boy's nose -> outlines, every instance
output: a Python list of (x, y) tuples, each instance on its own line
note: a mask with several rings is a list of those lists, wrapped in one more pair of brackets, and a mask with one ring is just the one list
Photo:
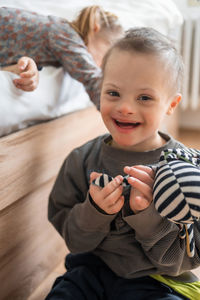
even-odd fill
[(135, 111), (134, 102), (133, 104), (133, 99), (131, 98), (127, 98), (125, 99), (121, 99), (121, 100), (118, 104), (118, 112), (125, 115), (128, 114), (133, 114)]

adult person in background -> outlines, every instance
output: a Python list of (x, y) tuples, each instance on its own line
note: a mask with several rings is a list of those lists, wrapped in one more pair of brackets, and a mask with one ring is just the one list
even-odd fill
[(6, 67), (13, 64), (16, 64), (21, 57), (26, 56), (30, 57), (40, 67), (48, 65), (59, 66), (63, 66), (64, 70), (77, 80), (83, 83), (90, 98), (94, 104), (98, 105), (100, 92), (99, 85), (101, 75), (101, 71), (100, 67), (103, 56), (111, 45), (119, 38), (123, 35), (123, 30), (120, 24), (117, 16), (109, 12), (105, 11), (99, 6), (90, 6), (82, 9), (77, 18), (71, 22), (65, 19), (54, 16), (46, 16), (20, 9), (0, 7), (0, 63), (1, 67)]

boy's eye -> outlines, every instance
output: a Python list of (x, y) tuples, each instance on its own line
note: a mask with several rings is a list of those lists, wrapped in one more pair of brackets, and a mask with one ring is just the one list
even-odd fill
[(113, 97), (119, 97), (120, 96), (118, 92), (116, 91), (108, 91), (108, 94)]
[(138, 100), (145, 101), (151, 100), (152, 98), (152, 97), (145, 95), (140, 95), (138, 98)]

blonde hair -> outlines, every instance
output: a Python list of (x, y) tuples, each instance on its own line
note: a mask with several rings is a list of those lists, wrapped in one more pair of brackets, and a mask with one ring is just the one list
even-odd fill
[(100, 27), (100, 31), (103, 31), (112, 33), (119, 32), (123, 32), (122, 26), (120, 24), (118, 18), (115, 14), (103, 10), (100, 6), (94, 5), (95, 6), (90, 6), (83, 8), (80, 12), (78, 16), (74, 21), (70, 22), (70, 24), (79, 34), (84, 41), (87, 46), (88, 39), (88, 35), (91, 29), (95, 27), (95, 24), (98, 24)]

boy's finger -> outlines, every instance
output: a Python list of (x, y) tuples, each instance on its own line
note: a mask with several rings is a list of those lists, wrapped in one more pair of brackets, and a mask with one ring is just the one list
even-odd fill
[(105, 186), (102, 190), (102, 194), (104, 198), (105, 198), (120, 186), (123, 180), (123, 177), (120, 175), (117, 176)]
[(147, 184), (146, 184), (143, 182), (135, 178), (131, 177), (129, 177), (128, 180), (129, 184), (131, 184), (131, 186), (138, 190), (143, 196), (144, 194), (144, 197), (148, 199), (152, 199), (152, 188)]
[(124, 168), (125, 174), (126, 172), (129, 176), (134, 177), (141, 181), (142, 181), (151, 186), (153, 186), (153, 182), (154, 182), (153, 178), (145, 171), (144, 170), (143, 168), (138, 168), (134, 166), (135, 167), (128, 167), (128, 166)]
[(90, 174), (90, 183), (93, 183), (91, 182), (102, 175), (102, 173), (94, 172), (93, 172)]
[(155, 175), (154, 170), (150, 167), (143, 165), (135, 165), (134, 168), (142, 170), (149, 174), (150, 177), (154, 180)]
[(123, 188), (121, 185), (119, 186), (110, 194), (105, 198), (105, 202), (108, 206), (109, 207), (113, 207), (111, 206), (115, 205), (118, 200), (122, 195), (123, 189)]

